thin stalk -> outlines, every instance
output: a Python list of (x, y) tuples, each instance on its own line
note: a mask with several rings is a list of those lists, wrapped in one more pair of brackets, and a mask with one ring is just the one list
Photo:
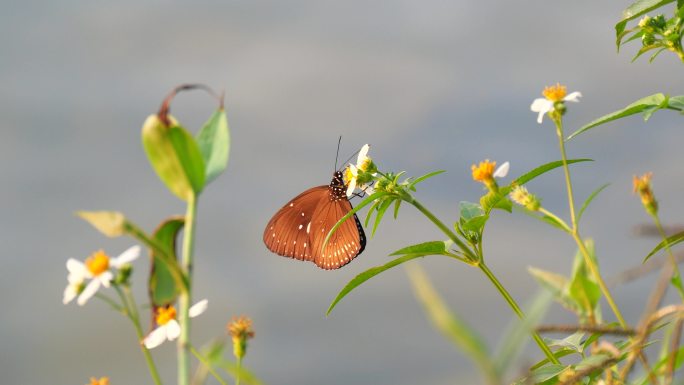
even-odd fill
[[(524, 319), (525, 315), (524, 314), (516, 302), (485, 263), (483, 261), (478, 264), (478, 266), (494, 285), (502, 296), (520, 319)], [(553, 354), (553, 353), (543, 340), (541, 336), (534, 330), (531, 335), (537, 344), (546, 356), (548, 360), (554, 364), (561, 364)]]
[(195, 357), (203, 364), (207, 367), (208, 370), (221, 385), (227, 385), (227, 383), (213, 368), (210, 362), (195, 349), (194, 346), (190, 346), (190, 350)]
[(596, 280), (605, 298), (622, 327), (627, 328), (628, 326), (614, 300), (594, 261), (589, 254), (579, 233), (578, 225), (575, 211), (574, 198), (570, 174), (565, 147), (562, 122), (561, 118), (553, 119), (556, 126), (556, 131), (559, 142), (559, 146), (563, 164), (569, 208), (571, 217), (572, 229), (571, 233), (584, 259), (585, 263)]
[(126, 315), (131, 321), (136, 331), (137, 337), (149, 371), (155, 384), (157, 385), (161, 385), (162, 382), (155, 364), (150, 352), (142, 342), (145, 337), (140, 322), (139, 315), (133, 295), (128, 287), (121, 288), (119, 285), (113, 285), (117, 292), (123, 304), (123, 310)]
[(404, 199), (415, 207), (429, 219), (434, 224), (444, 233), (448, 236), (450, 240), (454, 242), (464, 253), (472, 262), (479, 260), (479, 257), (475, 255), (469, 247), (462, 241), (459, 238), (453, 231), (443, 223), (431, 212), (413, 197), (409, 197), (409, 199)]
[[(480, 261), (477, 265), (489, 279), (519, 318), (523, 319), (525, 316), (516, 302), (488, 267), (484, 263), (481, 257), (476, 256), (451, 230), (426, 208), (416, 200), (411, 197), (408, 202), (412, 204), (451, 239), (454, 243), (458, 245), (469, 258), (474, 262)], [(533, 332), (532, 335), (535, 341), (550, 362), (556, 364), (560, 363), (537, 332)]]
[(237, 357), (237, 363), (236, 361), (237, 367), (237, 369), (235, 377), (235, 385), (239, 385), (240, 383), (240, 376), (242, 369), (242, 357)]
[(191, 194), (188, 200), (186, 213), (182, 252), (181, 267), (188, 281), (188, 288), (179, 295), (179, 320), (181, 328), (181, 333), (178, 339), (177, 347), (178, 365), (178, 385), (189, 385), (190, 379), (190, 323), (189, 310), (191, 303), (191, 291), (193, 256), (195, 228), (197, 201), (195, 194)]

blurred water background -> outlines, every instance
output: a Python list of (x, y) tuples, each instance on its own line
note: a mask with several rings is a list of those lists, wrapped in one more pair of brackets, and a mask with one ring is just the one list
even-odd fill
[[(305, 188), (330, 182), (338, 135), (343, 135), (341, 158), (370, 142), (372, 156), (384, 170), (405, 171), (415, 176), (441, 168), (448, 172), (422, 185), (416, 196), (447, 222), (456, 218), (459, 200), (478, 200), (482, 187), (470, 180), (470, 165), (485, 158), (512, 162), (511, 177), (559, 157), (551, 123), (538, 125), (528, 107), (544, 86), (559, 81), (584, 94), (581, 104), (571, 104), (566, 119), (568, 131), (654, 92), (682, 94), (684, 78), (674, 55), (664, 54), (651, 66), (644, 60), (629, 64), (636, 45), (615, 54), (613, 25), (628, 2), (470, 1), (148, 1), (4, 1), (0, 18), (0, 274), (0, 382), (7, 385), (82, 384), (91, 376), (110, 375), (113, 385), (151, 383), (129, 322), (95, 300), (83, 308), (61, 305), (68, 257), (82, 259), (101, 247), (115, 256), (131, 244), (130, 239), (106, 239), (72, 214), (77, 210), (118, 209), (149, 231), (167, 215), (184, 213), (184, 204), (167, 192), (147, 163), (138, 135), (142, 123), (174, 85), (197, 81), (225, 91), (233, 142), (228, 172), (208, 188), (199, 204), (195, 298), (210, 298), (209, 311), (193, 323), (195, 341), (202, 342), (222, 332), (231, 315), (251, 315), (257, 332), (244, 363), (269, 384), (475, 384), (480, 379), (465, 357), (432, 329), (412, 294), (403, 268), (394, 269), (358, 288), (326, 318), (328, 304), (349, 279), (368, 268), (388, 261), (387, 254), (408, 244), (443, 238), (428, 221), (406, 206), (397, 221), (386, 220), (359, 259), (339, 271), (328, 272), (269, 253), (260, 241), (263, 228), (276, 209)], [(570, 157), (591, 157), (595, 162), (573, 167), (578, 201), (603, 183), (612, 183), (585, 216), (585, 235), (595, 238), (601, 265), (607, 277), (640, 262), (655, 240), (634, 237), (632, 227), (647, 220), (637, 198), (631, 195), (631, 175), (651, 170), (666, 224), (682, 222), (682, 119), (673, 112), (661, 112), (646, 125), (638, 116), (591, 131), (569, 143)], [(498, 213), (490, 223), (485, 246), (489, 264), (522, 304), (538, 289), (526, 271), (529, 265), (568, 274), (575, 248), (569, 238), (523, 215)], [(420, 260), (451, 307), (477, 328), (494, 348), (513, 315), (485, 278), (468, 267), (437, 257)], [(213, 102), (199, 92), (178, 96), (172, 111), (187, 127), (196, 130), (213, 111)], [(530, 184), (549, 209), (567, 217), (562, 174), (556, 171)], [(622, 287), (614, 293), (629, 319), (635, 322), (651, 283), (644, 281)], [(153, 352), (168, 384), (175, 382), (175, 347), (168, 343)], [(571, 320), (562, 308), (552, 307), (548, 321)], [(135, 277), (136, 293), (144, 295), (143, 273)], [(539, 353), (530, 347), (523, 360), (532, 361)], [(135, 264), (141, 273), (147, 271), (143, 259)]]

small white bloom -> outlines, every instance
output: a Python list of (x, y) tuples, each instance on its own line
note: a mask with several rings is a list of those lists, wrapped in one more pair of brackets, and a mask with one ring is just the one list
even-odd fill
[[(180, 335), (181, 331), (180, 325), (177, 320), (177, 315), (176, 310), (172, 305), (165, 308), (158, 308), (157, 311), (156, 322), (158, 327), (148, 334), (142, 341), (147, 349), (151, 349), (158, 346), (167, 340), (172, 341), (176, 339)], [(207, 308), (208, 304), (208, 300), (204, 299), (193, 305), (189, 310), (189, 315), (191, 319), (203, 313)]]
[(545, 98), (538, 98), (534, 100), (530, 107), (531, 111), (539, 113), (538, 114), (537, 122), (541, 124), (543, 120), (544, 115), (554, 110), (555, 103), (560, 101), (565, 102), (579, 102), (579, 98), (582, 96), (580, 92), (573, 92), (567, 95), (566, 87), (559, 84), (554, 86), (546, 87), (542, 93)]
[(365, 172), (366, 168), (370, 162), (371, 159), (367, 156), (370, 147), (369, 144), (365, 144), (359, 152), (359, 153), (357, 157), (356, 167)]
[[(109, 287), (115, 275), (109, 270), (110, 266), (119, 269), (124, 265), (131, 262), (139, 257), (141, 248), (138, 246), (133, 246), (125, 251), (116, 258), (110, 258), (101, 250), (96, 252), (86, 259), (85, 263), (72, 258), (68, 260), (66, 266), (69, 273), (68, 277), (69, 284), (65, 290), (63, 302), (66, 304), (73, 299), (72, 294), (75, 289), (78, 296), (77, 303), (82, 306), (98, 291), (101, 286)], [(91, 281), (78, 293), (87, 278)]]
[(350, 164), (345, 171), (344, 177), (347, 183), (347, 187), (346, 194), (349, 198), (353, 193), (356, 187), (358, 175), (358, 168), (354, 165)]
[(71, 302), (79, 293), (84, 287), (84, 277), (77, 275), (73, 274), (69, 274), (67, 278), (68, 280), (68, 284), (64, 291), (63, 296), (63, 304), (67, 304)]

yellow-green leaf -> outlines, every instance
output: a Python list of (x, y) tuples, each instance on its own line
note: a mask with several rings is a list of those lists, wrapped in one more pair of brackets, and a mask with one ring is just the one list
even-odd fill
[(126, 218), (122, 213), (113, 211), (78, 211), (76, 214), (89, 223), (99, 231), (109, 237), (118, 237), (124, 234), (126, 230)]

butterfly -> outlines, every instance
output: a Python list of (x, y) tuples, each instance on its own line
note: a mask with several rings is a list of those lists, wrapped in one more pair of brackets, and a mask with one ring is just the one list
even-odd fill
[(320, 268), (328, 270), (337, 269), (347, 264), (364, 250), (366, 242), (366, 237), (358, 217), (354, 214), (353, 221), (349, 218), (343, 222), (333, 234), (323, 249), (323, 243), (329, 231), (340, 219), (351, 211), (353, 207), (348, 199), (342, 172), (336, 170), (329, 185), (317, 186), (304, 191), (284, 205), (271, 219), (264, 230), (263, 239), (268, 249), (276, 254), (300, 260), (313, 262)]

